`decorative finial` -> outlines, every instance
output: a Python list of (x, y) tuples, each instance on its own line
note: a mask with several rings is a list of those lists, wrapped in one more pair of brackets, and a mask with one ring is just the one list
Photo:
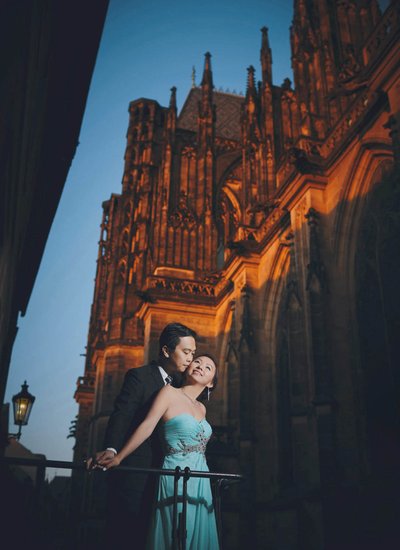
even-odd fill
[(254, 88), (255, 86), (254, 75), (255, 77), (255, 69), (251, 64), (247, 69), (248, 74), (247, 83), (248, 88)]
[(170, 100), (170, 105), (169, 103), (170, 108), (176, 108), (176, 94), (177, 88), (174, 86), (170, 89), (171, 93)]
[(196, 74), (195, 66), (193, 66), (192, 69), (192, 88), (195, 88), (196, 86), (195, 78)]
[(201, 83), (201, 87), (205, 90), (206, 89), (208, 89), (211, 94), (213, 88), (214, 88), (212, 79), (211, 60), (211, 54), (208, 52), (206, 52), (205, 55), (204, 70), (202, 79)]

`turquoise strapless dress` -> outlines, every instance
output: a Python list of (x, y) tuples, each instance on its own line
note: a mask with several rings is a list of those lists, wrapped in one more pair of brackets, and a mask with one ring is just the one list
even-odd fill
[[(211, 425), (204, 419), (199, 421), (189, 414), (185, 413), (176, 416), (164, 423), (161, 430), (164, 441), (166, 455), (162, 467), (166, 469), (174, 469), (179, 466), (183, 469), (187, 467), (194, 471), (209, 471), (205, 457), (205, 449), (212, 432)], [(186, 525), (187, 529), (186, 550), (218, 550), (219, 546), (215, 515), (210, 484), (210, 480), (206, 478), (189, 478), (187, 485), (187, 493), (188, 497)], [(172, 548), (172, 525), (174, 480), (173, 476), (160, 476), (156, 503), (149, 535), (148, 550), (168, 550)], [(179, 495), (182, 495), (182, 480), (179, 480)], [(178, 501), (178, 515), (182, 508), (182, 504)]]

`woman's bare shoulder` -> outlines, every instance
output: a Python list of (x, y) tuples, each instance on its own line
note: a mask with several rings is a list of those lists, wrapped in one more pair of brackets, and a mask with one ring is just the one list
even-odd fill
[(177, 396), (179, 393), (179, 389), (173, 387), (172, 385), (168, 384), (167, 383), (159, 392), (159, 393), (165, 396)]

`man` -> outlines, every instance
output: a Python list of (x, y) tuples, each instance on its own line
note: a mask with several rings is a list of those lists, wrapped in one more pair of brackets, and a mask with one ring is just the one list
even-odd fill
[[(196, 332), (179, 323), (171, 323), (164, 328), (159, 339), (159, 361), (127, 371), (121, 390), (114, 403), (114, 409), (109, 419), (105, 436), (105, 450), (97, 453), (96, 458), (87, 460), (88, 469), (96, 468), (97, 461), (106, 461), (114, 456), (145, 417), (157, 392), (167, 383), (181, 376), (193, 359), (196, 349)], [(151, 476), (116, 470), (109, 473), (109, 483), (107, 527), (107, 544), (130, 543), (131, 550), (144, 547), (148, 520), (154, 494), (153, 489), (157, 480)], [(145, 468), (160, 467), (162, 455), (157, 435), (144, 442), (134, 453), (126, 458), (121, 465)]]

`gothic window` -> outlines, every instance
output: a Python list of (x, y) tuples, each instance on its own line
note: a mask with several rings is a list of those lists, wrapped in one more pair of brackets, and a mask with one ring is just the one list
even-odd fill
[(107, 249), (107, 245), (105, 241), (102, 240), (100, 243), (100, 253), (103, 259), (106, 255)]
[(138, 164), (140, 163), (141, 151), (141, 150), (140, 146), (137, 146), (135, 152), (135, 163)]
[(131, 216), (131, 214), (132, 206), (130, 202), (125, 205), (124, 212), (123, 223), (125, 226), (129, 224)]
[(117, 274), (117, 283), (118, 285), (123, 284), (126, 278), (126, 263), (125, 261), (121, 261), (119, 264)]
[(368, 199), (369, 204), (365, 212), (359, 235), (355, 268), (357, 293), (356, 298), (359, 338), (360, 364), (364, 379), (366, 424), (370, 464), (373, 473), (379, 474), (385, 471), (397, 471), (400, 460), (400, 364), (399, 360), (400, 348), (399, 342), (400, 324), (400, 293), (399, 289), (400, 273), (400, 257), (398, 253), (400, 249), (400, 189), (394, 185), (393, 176), (385, 176), (383, 182), (376, 185), (374, 191)]
[(291, 417), (290, 380), (290, 358), (287, 329), (286, 299), (283, 298), (277, 326), (278, 341), (277, 358), (277, 379), (276, 383), (277, 393), (277, 421), (278, 443), (279, 482), (281, 490), (285, 490), (293, 484), (293, 457), (292, 440)]
[(289, 351), (286, 331), (282, 331), (280, 342), (279, 350), (277, 391), (278, 395), (277, 403), (278, 405), (278, 425), (279, 447), (279, 479), (282, 490), (291, 485), (293, 481), (292, 462), (291, 422), (290, 413), (289, 376)]
[(148, 146), (143, 148), (143, 162), (145, 163), (149, 163), (151, 160), (151, 147)]
[(121, 251), (121, 255), (127, 255), (129, 252), (129, 232), (126, 230), (125, 230), (122, 237)]
[(149, 129), (147, 124), (144, 124), (142, 128), (142, 139), (146, 140), (148, 139)]
[(148, 105), (146, 103), (143, 108), (143, 117), (146, 118), (150, 115), (150, 110)]
[(229, 243), (235, 239), (236, 234), (239, 223), (239, 215), (227, 194), (222, 190), (220, 194), (218, 205), (218, 266), (221, 268), (225, 259), (225, 252)]
[(104, 207), (103, 220), (103, 224), (104, 228), (107, 228), (109, 221), (109, 202), (105, 208)]

